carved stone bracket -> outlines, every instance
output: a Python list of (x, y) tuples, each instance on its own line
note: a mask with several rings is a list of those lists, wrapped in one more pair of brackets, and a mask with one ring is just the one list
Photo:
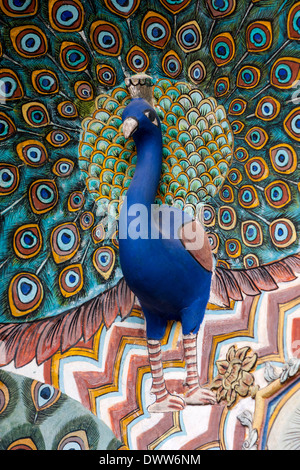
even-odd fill
[(251, 412), (246, 410), (237, 417), (239, 421), (240, 421), (242, 425), (248, 427), (248, 432), (249, 436), (247, 440), (245, 440), (242, 446), (243, 451), (244, 450), (257, 450), (257, 448), (258, 434), (257, 429), (253, 429), (252, 425), (253, 421), (253, 416)]

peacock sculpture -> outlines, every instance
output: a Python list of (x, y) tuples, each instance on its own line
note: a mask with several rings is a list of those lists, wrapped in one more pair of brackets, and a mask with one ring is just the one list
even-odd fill
[[(127, 318), (137, 297), (142, 305), (146, 320), (150, 363), (156, 400), (149, 411), (181, 410), (185, 404), (215, 403), (214, 393), (199, 386), (196, 358), (196, 337), (208, 302), (225, 308), (235, 301), (279, 288), (281, 283), (294, 280), (300, 269), (299, 244), (299, 174), (300, 108), (297, 90), (300, 76), (299, 42), (300, 36), (300, 2), (261, 0), (244, 1), (226, 0), (126, 0), (47, 0), (1, 0), (0, 77), (0, 206), (1, 228), (0, 261), (0, 364), (13, 362), (19, 368), (35, 358), (39, 365), (59, 350), (65, 351), (81, 340), (88, 341), (97, 331), (102, 321), (108, 328), (117, 317)], [(187, 368), (187, 393), (183, 399), (169, 394), (164, 384), (159, 341), (169, 319), (181, 321)], [(170, 208), (179, 215), (171, 228), (174, 236), (167, 238), (157, 219), (146, 219), (156, 232), (156, 239), (148, 241), (141, 230), (137, 238), (123, 236), (137, 220), (127, 209), (136, 203), (146, 206), (155, 202), (164, 214)], [(195, 236), (198, 246), (189, 246)]]

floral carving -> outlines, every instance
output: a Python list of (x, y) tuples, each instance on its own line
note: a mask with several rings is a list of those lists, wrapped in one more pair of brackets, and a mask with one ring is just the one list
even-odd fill
[(254, 378), (250, 371), (255, 367), (257, 360), (257, 354), (252, 352), (249, 347), (245, 347), (238, 349), (233, 346), (227, 351), (226, 360), (220, 360), (216, 361), (218, 371), (218, 375), (214, 379), (209, 388), (216, 390), (217, 396), (217, 401), (226, 400), (228, 408), (229, 407), (234, 404), (238, 396), (245, 397), (249, 395), (254, 396), (259, 388), (254, 383)]

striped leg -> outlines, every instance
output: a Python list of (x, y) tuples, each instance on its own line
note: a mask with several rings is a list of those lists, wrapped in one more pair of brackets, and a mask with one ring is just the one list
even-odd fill
[(150, 365), (152, 376), (152, 385), (151, 392), (155, 394), (156, 400), (153, 404), (148, 407), (148, 412), (162, 412), (175, 411), (182, 410), (185, 405), (184, 401), (179, 397), (169, 393), (166, 387), (163, 371), (161, 348), (160, 342), (157, 340), (148, 340), (148, 350)]
[(148, 340), (148, 350), (150, 365), (152, 376), (152, 385), (151, 392), (155, 394), (157, 401), (161, 401), (168, 393), (167, 391), (163, 373), (162, 358), (160, 342), (156, 340)]
[(183, 338), (184, 355), (185, 357), (187, 376), (186, 377), (186, 384), (189, 388), (189, 394), (195, 389), (199, 387), (199, 383), (197, 367), (197, 337), (194, 333), (189, 335), (184, 335)]
[(188, 335), (183, 335), (183, 343), (186, 366), (187, 373), (186, 380), (186, 384), (189, 389), (185, 396), (185, 400), (186, 404), (193, 405), (199, 405), (212, 404), (216, 403), (216, 397), (215, 393), (210, 390), (205, 388), (201, 388), (199, 382), (197, 362), (197, 334), (190, 334)]

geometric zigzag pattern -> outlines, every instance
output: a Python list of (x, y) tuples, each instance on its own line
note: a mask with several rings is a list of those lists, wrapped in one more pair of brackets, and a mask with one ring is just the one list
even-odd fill
[[(238, 399), (233, 407), (228, 408), (223, 401), (213, 406), (188, 406), (181, 412), (148, 414), (147, 407), (155, 400), (150, 391), (151, 378), (145, 331), (145, 323), (140, 308), (136, 305), (130, 317), (123, 321), (117, 319), (108, 331), (103, 325), (92, 340), (87, 343), (81, 342), (63, 354), (58, 353), (42, 366), (37, 367), (35, 362), (26, 367), (24, 375), (42, 374), (45, 382), (50, 383), (68, 395), (78, 400), (109, 426), (126, 449), (139, 450), (241, 449), (247, 436), (247, 431), (237, 418), (245, 409), (254, 414), (261, 435), (260, 446), (266, 446), (267, 438), (282, 401), (287, 400), (293, 393), (291, 385), (300, 388), (298, 375), (287, 388), (280, 387), (271, 394), (264, 393), (260, 402), (250, 397)], [(199, 372), (202, 385), (209, 384), (217, 374), (216, 361), (225, 358), (228, 350), (233, 344), (238, 348), (248, 346), (259, 356), (254, 373), (255, 382), (263, 391), (268, 389), (264, 374), (266, 362), (280, 368), (292, 357), (300, 357), (300, 278), (290, 283), (282, 285), (278, 290), (255, 297), (246, 297), (243, 302), (232, 303), (229, 309), (215, 309), (209, 305), (198, 339)], [(162, 358), (168, 389), (180, 394), (185, 377), (181, 328), (179, 324), (170, 322), (162, 342)], [(23, 373), (22, 369), (18, 369), (18, 373)]]

